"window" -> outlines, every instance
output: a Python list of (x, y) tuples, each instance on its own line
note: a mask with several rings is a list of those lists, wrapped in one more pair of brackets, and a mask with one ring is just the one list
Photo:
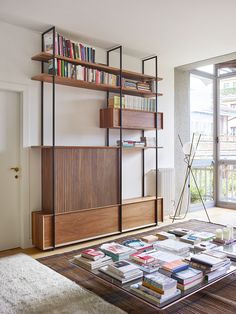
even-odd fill
[[(214, 200), (213, 171), (213, 81), (212, 79), (193, 74), (191, 74), (190, 79), (190, 116), (191, 134), (201, 134), (201, 140), (198, 147), (193, 165), (193, 172), (204, 201), (211, 202)], [(200, 203), (200, 198), (196, 187), (192, 177), (190, 181), (191, 197), (191, 205)]]
[(227, 83), (224, 83), (223, 87), (225, 88), (223, 89), (228, 89), (230, 85), (229, 85), (228, 81)]
[(230, 130), (231, 130), (230, 133), (232, 136), (236, 136), (236, 127), (231, 127)]

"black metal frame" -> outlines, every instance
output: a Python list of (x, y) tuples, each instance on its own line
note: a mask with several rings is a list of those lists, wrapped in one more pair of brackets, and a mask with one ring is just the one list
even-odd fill
[[(56, 134), (56, 104), (55, 81), (56, 70), (55, 65), (56, 60), (55, 55), (55, 42), (56, 30), (54, 26), (42, 33), (41, 38), (41, 47), (42, 53), (44, 50), (44, 35), (52, 31), (53, 39), (53, 54), (52, 58), (53, 62), (52, 85), (52, 201), (53, 223), (53, 249), (57, 248), (56, 247), (56, 214), (55, 203), (56, 205), (55, 196), (55, 175), (56, 163), (55, 156)], [(119, 136), (120, 134), (119, 160), (119, 229), (121, 233), (123, 231), (122, 224), (122, 208), (123, 204), (122, 195), (122, 163), (123, 149), (122, 145), (123, 135), (123, 123), (122, 119), (123, 115), (122, 104), (122, 95), (123, 97), (122, 88), (122, 45), (109, 49), (107, 52), (107, 64), (109, 67), (110, 59), (110, 53), (114, 51), (119, 50), (119, 56), (120, 68), (119, 75), (120, 93), (119, 91), (120, 99), (120, 129)], [(142, 60), (142, 72), (144, 75), (145, 67), (145, 62), (151, 60), (155, 60), (155, 75), (156, 89), (155, 93), (156, 105), (156, 130), (155, 128), (156, 136), (156, 193), (155, 212), (155, 216), (156, 226), (158, 223), (158, 204), (157, 200), (158, 196), (158, 134), (158, 100), (157, 96), (158, 90), (158, 77), (157, 56), (153, 56)], [(41, 85), (41, 146), (45, 145), (44, 144), (44, 83), (42, 80)], [(145, 197), (145, 153), (143, 148), (142, 153), (142, 196)], [(110, 144), (109, 132), (109, 128), (107, 128), (106, 133), (106, 145), (109, 146)], [(44, 71), (44, 61), (41, 62), (41, 73), (45, 72)], [(109, 92), (107, 92), (107, 105), (108, 107), (109, 96)], [(142, 136), (144, 136), (144, 130), (142, 130)]]
[[(120, 138), (119, 157), (119, 229), (121, 233), (123, 229), (122, 226), (122, 201), (123, 203), (122, 196), (122, 165), (123, 149), (122, 145), (123, 137), (123, 123), (122, 119), (123, 115), (122, 106), (122, 67), (122, 47), (121, 45), (110, 49), (107, 52), (107, 65), (109, 65), (109, 61), (110, 53), (114, 51), (119, 50), (120, 55), (119, 56), (120, 71), (119, 75), (120, 93), (119, 91), (120, 101), (120, 110), (119, 114), (120, 122)], [(107, 146), (109, 146), (109, 128), (107, 128)], [(109, 92), (107, 92), (107, 105), (108, 107), (109, 97)]]
[[(53, 40), (53, 56), (52, 58), (53, 62), (52, 85), (52, 179), (52, 200), (53, 222), (53, 249), (55, 249), (56, 245), (56, 223), (55, 196), (55, 170), (56, 166), (55, 157), (56, 132), (56, 121), (55, 117), (56, 113), (55, 82), (55, 74), (56, 70), (55, 65), (56, 60), (55, 55), (55, 37), (56, 33), (55, 26), (54, 26), (42, 33), (41, 37), (42, 41), (41, 46), (42, 53), (44, 50), (44, 35), (50, 32), (52, 32)], [(41, 85), (41, 144), (43, 147), (44, 143), (44, 83), (42, 80)], [(41, 73), (45, 72), (44, 71), (44, 63), (42, 60), (41, 65)]]
[[(152, 56), (142, 60), (142, 74), (144, 74), (145, 70), (145, 62), (152, 60), (154, 60), (155, 64), (155, 115), (156, 123), (155, 128), (155, 136), (156, 140), (155, 155), (156, 170), (155, 181), (155, 194), (156, 198), (155, 205), (155, 221), (157, 226), (158, 224), (158, 60), (157, 56)], [(142, 196), (146, 195), (145, 194), (145, 150), (143, 150), (142, 155)], [(142, 132), (143, 137), (145, 133), (143, 129)]]

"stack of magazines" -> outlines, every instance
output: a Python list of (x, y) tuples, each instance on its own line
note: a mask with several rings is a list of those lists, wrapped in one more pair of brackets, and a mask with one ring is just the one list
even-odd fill
[(131, 285), (131, 288), (134, 293), (135, 294), (157, 305), (161, 305), (165, 302), (169, 301), (175, 298), (180, 295), (180, 291), (177, 287), (177, 281), (174, 279), (168, 277), (158, 272), (155, 272), (157, 273), (145, 275), (143, 279), (142, 283), (136, 284)]
[(207, 281), (210, 281), (227, 273), (227, 271), (229, 268), (231, 263), (227, 256), (224, 252), (214, 251), (216, 250), (210, 250), (212, 251), (207, 251), (203, 253), (193, 255), (190, 260), (190, 265), (194, 268), (202, 270), (204, 274)]
[(115, 242), (110, 242), (112, 243), (106, 243), (100, 246), (101, 250), (107, 255), (110, 256), (113, 260), (114, 261), (119, 261), (124, 259), (128, 259), (130, 255), (136, 252), (137, 251), (131, 248), (120, 244)]
[(100, 271), (113, 278), (114, 278), (123, 284), (143, 277), (143, 272), (135, 265), (127, 261), (119, 261), (104, 267), (100, 268)]
[(113, 262), (112, 261), (111, 257), (105, 255), (101, 250), (93, 249), (82, 250), (81, 254), (74, 256), (73, 263), (84, 268), (89, 270), (93, 270), (109, 264)]

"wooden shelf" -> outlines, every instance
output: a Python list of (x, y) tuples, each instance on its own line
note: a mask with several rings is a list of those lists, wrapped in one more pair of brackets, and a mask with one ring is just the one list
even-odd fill
[[(156, 200), (156, 198), (157, 197), (153, 196), (144, 196), (146, 197), (141, 197), (126, 199), (123, 200), (123, 204), (125, 205), (129, 204), (133, 204), (147, 201), (151, 201)], [(159, 197), (157, 199), (161, 199), (163, 198)]]
[[(119, 86), (115, 86), (104, 84), (100, 84), (69, 78), (57, 76), (55, 76), (55, 83), (60, 85), (64, 85), (74, 87), (80, 88), (89, 89), (100, 91), (108, 91), (114, 93), (120, 93), (120, 88)], [(139, 90), (122, 87), (122, 93), (124, 94), (137, 96), (144, 97), (155, 97), (156, 94), (148, 91)], [(52, 83), (53, 79), (52, 80), (53, 76), (49, 74), (44, 73), (32, 77), (31, 79), (34, 80), (48, 83)], [(158, 93), (157, 96), (162, 96), (162, 94)]]
[[(156, 127), (156, 113), (152, 112), (144, 111), (140, 110), (122, 109), (122, 129), (139, 130), (154, 130)], [(103, 128), (120, 129), (120, 109), (110, 107), (108, 108), (100, 109), (100, 127)], [(163, 129), (163, 113), (158, 112), (158, 129)]]
[[(120, 69), (118, 68), (108, 66), (103, 64), (95, 63), (88, 62), (77, 59), (74, 59), (58, 55), (55, 55), (55, 58), (69, 62), (78, 65), (80, 65), (106, 72), (111, 73), (116, 75), (120, 75)], [(125, 78), (140, 81), (156, 80), (154, 76), (147, 75), (135, 72), (126, 70), (122, 70), (122, 76)], [(53, 56), (53, 55), (49, 53), (43, 52), (40, 53), (32, 57), (31, 59), (35, 61), (47, 62), (54, 57)], [(158, 77), (158, 81), (159, 81), (163, 79)]]
[[(112, 146), (54, 146), (54, 148), (59, 149), (116, 149), (120, 147)], [(49, 149), (53, 148), (53, 146), (45, 145), (46, 146), (38, 145), (34, 145), (36, 146), (31, 146), (31, 148), (51, 148)]]
[[(156, 148), (160, 149), (164, 148), (161, 146), (157, 147), (155, 146), (151, 146), (137, 147), (130, 147), (122, 146), (122, 149), (129, 150), (135, 150), (150, 149), (156, 149)], [(115, 146), (118, 148), (120, 148), (120, 146)]]

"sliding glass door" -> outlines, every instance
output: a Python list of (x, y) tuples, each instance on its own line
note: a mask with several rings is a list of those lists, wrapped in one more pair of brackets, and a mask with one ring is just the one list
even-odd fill
[(217, 144), (218, 168), (218, 203), (222, 206), (224, 206), (236, 208), (236, 74), (231, 73), (230, 69), (225, 74), (222, 68), (219, 72), (218, 93), (218, 113), (217, 126), (218, 134), (217, 138), (218, 146)]
[[(200, 190), (203, 199), (207, 205), (214, 205), (214, 140), (214, 99), (213, 95), (214, 85), (214, 80), (211, 75), (197, 71), (195, 73), (190, 75), (190, 135), (201, 135), (201, 139), (195, 157), (193, 165), (193, 172)], [(199, 194), (192, 178), (190, 182), (191, 196), (191, 205), (197, 206), (199, 204), (201, 206)]]

